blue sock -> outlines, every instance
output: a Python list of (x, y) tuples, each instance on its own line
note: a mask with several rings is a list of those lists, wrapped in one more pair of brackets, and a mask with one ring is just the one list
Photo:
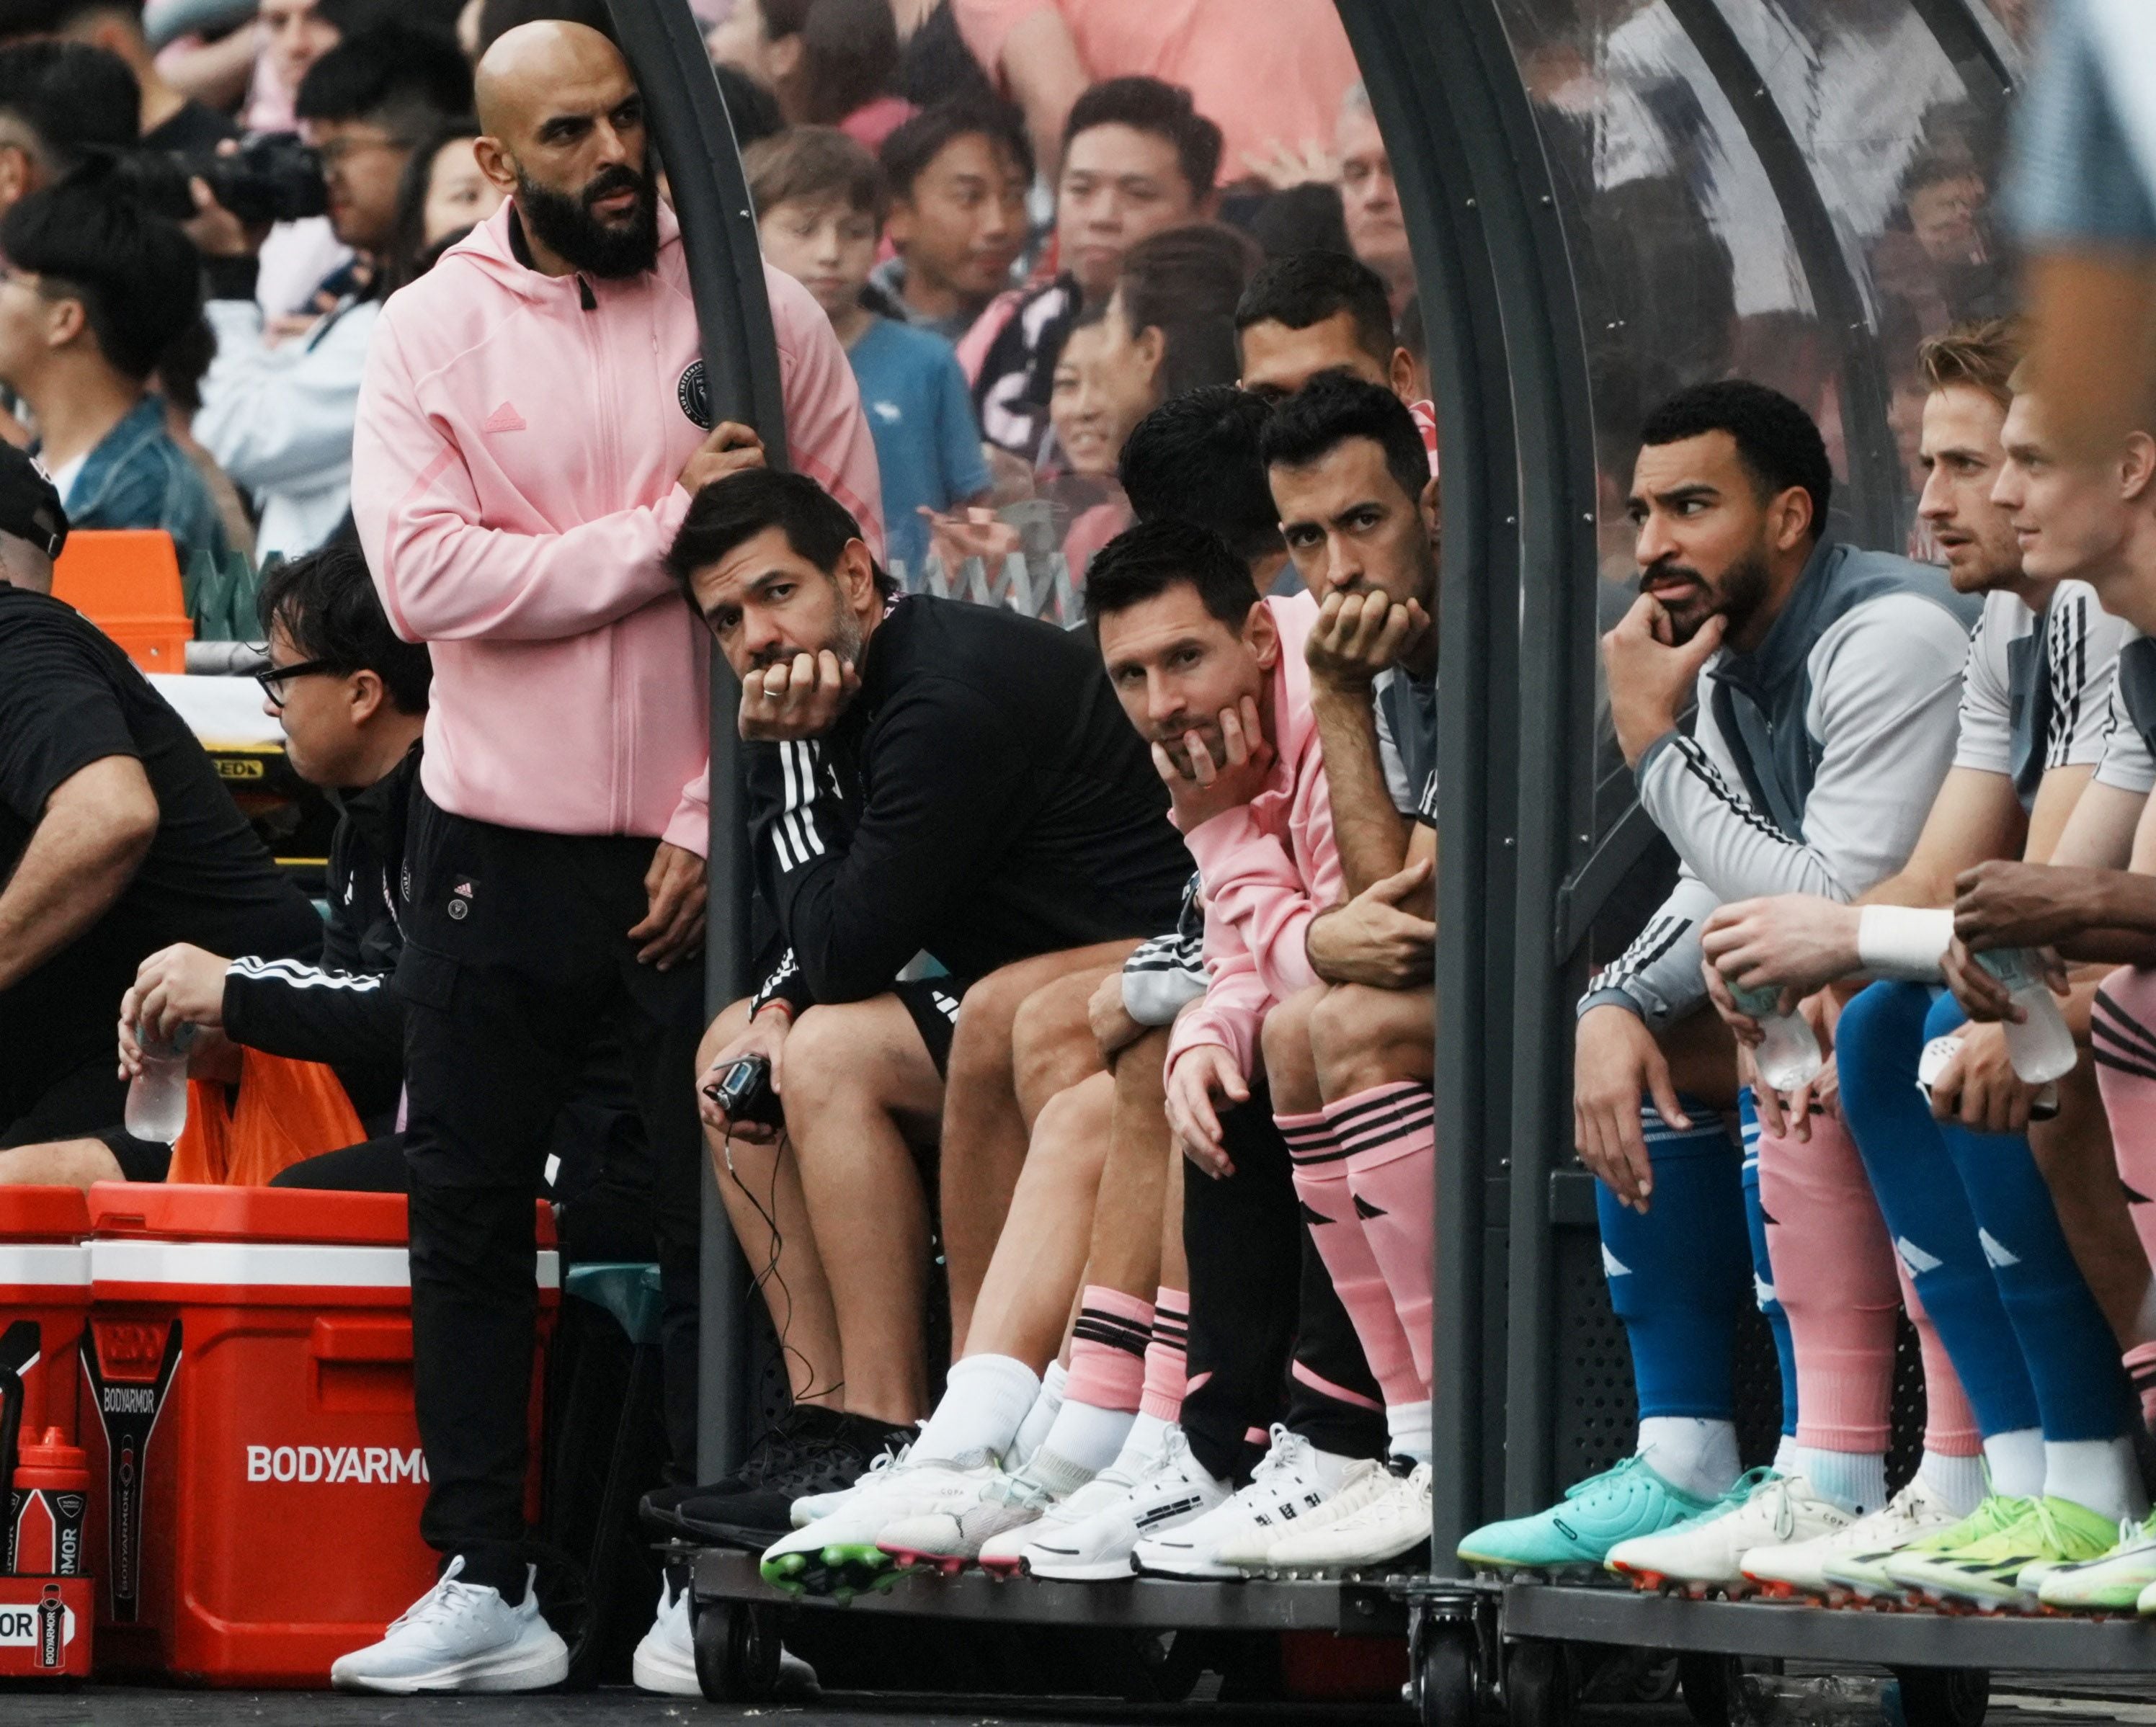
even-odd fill
[(1621, 1206), (1606, 1186), (1596, 1184), (1604, 1263), (1613, 1309), (1627, 1328), (1641, 1418), (1669, 1416), (1728, 1421), (1734, 1414), (1732, 1349), (1750, 1272), (1738, 1158), (1713, 1110), (1689, 1098), (1682, 1100), (1696, 1125), (1686, 1132), (1669, 1128), (1649, 1106), (1642, 1110), (1654, 1181), (1650, 1211), (1644, 1217)]
[(1915, 1080), (1933, 992), (1922, 984), (1881, 981), (1861, 992), (1844, 1011), (1835, 1038), (1843, 1115), (1856, 1144), (1895, 1245), (1944, 1345), (1985, 1437), (2039, 1427), (2038, 1404), (2024, 1355), (1978, 1239), (1978, 1225), (1946, 1142)]
[(1775, 1291), (1763, 1211), (1760, 1204), (1758, 1142), (1761, 1131), (1752, 1094), (1748, 1087), (1739, 1095), (1739, 1108), (1743, 1146), (1742, 1184), (1753, 1265), (1755, 1298), (1759, 1309), (1768, 1322), (1776, 1348), (1782, 1390), (1783, 1417), (1781, 1432), (1785, 1437), (1794, 1438), (1799, 1420), (1799, 1401), (1794, 1351), (1789, 1319)]
[[(2114, 1438), (2128, 1432), (2134, 1403), (2112, 1330), (2072, 1256), (2046, 1183), (2023, 1135), (1982, 1134), (1948, 1125), (1941, 1131), (1980, 1233), (1979, 1243), (2020, 1346), (2047, 1442)], [(1950, 1034), (1967, 1017), (1948, 995), (1933, 1006), (1925, 1026), (1926, 1038)]]

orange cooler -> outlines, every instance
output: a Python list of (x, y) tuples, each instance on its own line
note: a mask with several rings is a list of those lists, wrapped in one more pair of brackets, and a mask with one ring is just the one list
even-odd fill
[[(335, 1657), (371, 1641), (433, 1582), (438, 1560), (418, 1535), (428, 1478), (413, 1411), (406, 1207), (402, 1196), (107, 1182), (91, 1190), (90, 1322), (83, 1351), (84, 1438), (95, 1488), (87, 1568), (97, 1576), (99, 1668), (222, 1685), (321, 1684)], [(542, 1204), (539, 1271), (543, 1338), (559, 1295), (551, 1215)]]
[(89, 1253), (82, 1241), (90, 1231), (90, 1213), (80, 1191), (69, 1187), (0, 1186), (0, 1367), (19, 1375), (25, 1391), (19, 1431), (25, 1443), (52, 1427), (70, 1440), (75, 1433), (77, 1350), (90, 1302)]

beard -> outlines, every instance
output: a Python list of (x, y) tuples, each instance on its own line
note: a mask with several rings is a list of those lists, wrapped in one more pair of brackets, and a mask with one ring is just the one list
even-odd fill
[(819, 648), (812, 649), (776, 644), (759, 653), (752, 661), (752, 672), (760, 672), (778, 665), (790, 666), (798, 655), (805, 652), (817, 658), (824, 651), (832, 652), (841, 663), (860, 669), (866, 638), (860, 619), (841, 602), (829, 637)]
[[(617, 279), (637, 275), (654, 267), (658, 243), (656, 182), (651, 175), (619, 165), (603, 170), (579, 192), (568, 194), (539, 186), (519, 172), (516, 199), (520, 216), (539, 240), (574, 269), (602, 279)], [(591, 212), (596, 201), (629, 189), (638, 194), (627, 221), (619, 226), (603, 222)]]
[(1712, 616), (1720, 615), (1725, 619), (1725, 639), (1742, 634), (1769, 596), (1771, 576), (1763, 549), (1755, 548), (1730, 564), (1717, 587), (1691, 566), (1669, 562), (1656, 565), (1642, 577), (1643, 589), (1651, 582), (1675, 578), (1694, 585), (1687, 598), (1674, 602), (1666, 598), (1662, 602), (1671, 626), (1671, 640), (1676, 645), (1689, 642)]

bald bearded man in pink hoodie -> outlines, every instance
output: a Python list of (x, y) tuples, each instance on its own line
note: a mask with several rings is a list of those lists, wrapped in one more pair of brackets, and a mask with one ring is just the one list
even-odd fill
[[(396, 986), (407, 1000), (408, 1147), (416, 1402), (431, 1481), (421, 1531), (447, 1561), (442, 1581), (378, 1642), (336, 1663), (337, 1684), (375, 1691), (538, 1689), (565, 1677), (567, 1651), (538, 1613), (524, 1548), (523, 1478), (535, 1308), (533, 1210), (552, 1119), (596, 1037), (619, 1038), (653, 1149), (669, 1433), (678, 1473), (694, 1464), (700, 1135), (691, 1082), (702, 1015), (708, 649), (661, 560), (699, 488), (762, 457), (752, 431), (713, 418), (680, 232), (657, 192), (642, 97), (618, 50), (588, 28), (548, 21), (505, 33), (478, 67), (479, 167), (509, 197), (498, 213), (385, 306), (369, 352), (355, 435), (352, 515), (393, 628), (432, 648), (436, 680), (398, 907), (408, 942)], [(767, 269), (792, 461), (845, 504), (880, 550), (876, 461), (850, 366), (820, 310), (793, 281)], [(639, 1683), (695, 1693), (685, 1597), (669, 1596), (635, 1664)]]

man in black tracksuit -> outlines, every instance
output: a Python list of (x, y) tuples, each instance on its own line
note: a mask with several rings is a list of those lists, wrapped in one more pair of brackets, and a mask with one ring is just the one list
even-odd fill
[(845, 510), (809, 479), (756, 470), (720, 480), (692, 505), (669, 561), (744, 684), (740, 730), (750, 743), (750, 820), (758, 879), (778, 926), (759, 988), (722, 1016), (705, 1041), (706, 1083), (744, 1054), (769, 1060), (794, 1156), (783, 1161), (763, 1148), (771, 1134), (706, 1108), (733, 1221), (753, 1268), (778, 1267), (762, 1287), (811, 1396), (843, 1403), (860, 1447), (924, 1413), (927, 1373), (921, 1319), (930, 1231), (919, 1156), (936, 1144), (953, 1025), (970, 982), (1017, 961), (1150, 934), (1173, 921), (1188, 869), (1159, 780), (1084, 638), (1000, 611), (919, 597), (895, 598)]
[[(403, 1011), (389, 985), (403, 944), (396, 899), (408, 807), (418, 776), (431, 672), (427, 650), (393, 634), (360, 554), (346, 545), (283, 564), (267, 577), (260, 602), (271, 664), (257, 676), (285, 732), (287, 754), (300, 776), (324, 787), (339, 811), (326, 869), (327, 917), (318, 923), (320, 951), (306, 958), (248, 954), (231, 959), (197, 945), (173, 945), (148, 956), (119, 1007), (122, 1022), (164, 1035), (183, 1023), (219, 1032), (231, 1044), (332, 1067), (369, 1134), (392, 1135), (403, 1079)], [(361, 1186), (403, 1191), (401, 1160), (392, 1141), (371, 1141), (328, 1166), (295, 1166), (280, 1185)], [(149, 1147), (112, 1127), (97, 1135), (126, 1171), (143, 1168)]]

